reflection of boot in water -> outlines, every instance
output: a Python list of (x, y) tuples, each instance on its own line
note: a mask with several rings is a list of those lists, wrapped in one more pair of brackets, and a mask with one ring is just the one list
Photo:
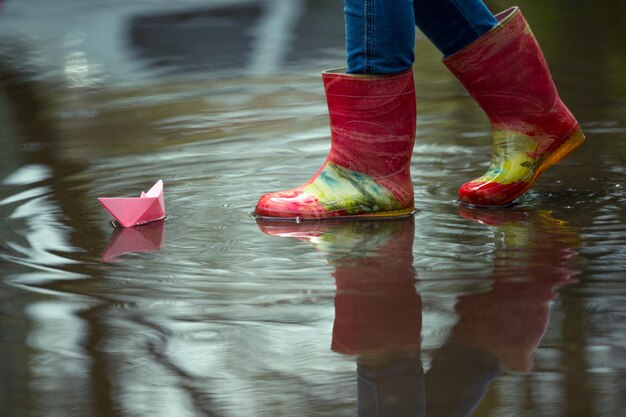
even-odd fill
[(531, 354), (539, 343), (548, 324), (550, 301), (556, 297), (555, 287), (573, 282), (573, 277), (576, 273), (571, 264), (580, 243), (580, 236), (564, 222), (555, 219), (546, 211), (518, 212), (491, 211), (462, 209), (461, 215), (488, 224), (496, 225), (497, 245), (493, 275), (493, 288), (489, 292), (461, 297), (456, 306), (461, 318), (454, 330), (454, 335), (470, 346), (492, 352), (509, 370), (527, 372), (532, 367)]
[(484, 394), (490, 381), (498, 375), (500, 366), (511, 371), (526, 372), (532, 368), (531, 357), (546, 330), (549, 319), (549, 303), (555, 296), (555, 286), (572, 283), (575, 272), (570, 265), (581, 237), (563, 222), (553, 219), (549, 212), (534, 212), (479, 210), (461, 208), (461, 215), (466, 218), (496, 227), (496, 246), (492, 288), (488, 292), (465, 295), (459, 298), (455, 308), (459, 315), (459, 320), (453, 329), (451, 339), (434, 355), (433, 364), (426, 377), (428, 416), (467, 416)]
[(406, 219), (375, 221), (282, 223), (258, 220), (259, 225), (265, 233), (276, 236), (293, 237), (311, 242), (316, 249), (328, 256), (329, 264), (335, 268), (333, 275), (336, 281), (335, 314), (332, 348), (337, 353), (357, 356), (358, 396), (359, 417), (384, 415), (403, 416), (423, 416), (424, 400), (423, 372), (420, 360), (421, 300), (415, 288), (416, 279), (413, 263), (412, 247), (414, 235), (414, 221), (412, 217)]
[(340, 258), (349, 263), (350, 259), (363, 261), (367, 258), (381, 258), (380, 251), (384, 251), (392, 259), (411, 257), (411, 269), (412, 267), (412, 246), (414, 231), (414, 217), (383, 220), (334, 220), (310, 221), (299, 223), (283, 221), (274, 221), (261, 218), (256, 219), (258, 227), (267, 235), (279, 237), (290, 237), (310, 242), (316, 250), (328, 256), (330, 262), (334, 267), (333, 259)]
[[(414, 235), (414, 221), (412, 217), (404, 219), (371, 221), (340, 221), (306, 222), (300, 224), (257, 220), (262, 231), (272, 236), (293, 237), (311, 242), (316, 249), (328, 257), (329, 264), (335, 268), (333, 275), (336, 279), (337, 291), (335, 300), (336, 314), (333, 350), (346, 354), (358, 354), (391, 350), (412, 350), (419, 347), (421, 319), (421, 301), (415, 290), (415, 271), (413, 267), (412, 247)], [(407, 327), (417, 331), (407, 332)]]
[(560, 283), (564, 284), (572, 281), (577, 272), (572, 266), (582, 239), (574, 227), (568, 226), (566, 222), (553, 218), (550, 211), (484, 210), (461, 207), (458, 211), (463, 218), (494, 227), (496, 245), (493, 276), (497, 279), (520, 279), (524, 281)]

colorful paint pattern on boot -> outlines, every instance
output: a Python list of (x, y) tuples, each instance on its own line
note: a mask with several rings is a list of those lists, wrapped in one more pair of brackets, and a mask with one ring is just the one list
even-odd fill
[[(463, 203), (481, 206), (502, 206), (510, 203), (529, 189), (543, 171), (560, 160), (583, 143), (584, 137), (579, 130), (570, 135), (565, 141), (546, 138), (537, 138), (517, 132), (496, 130), (493, 133), (493, 151), (491, 164), (487, 172), (480, 177), (463, 185), (459, 191), (459, 200)], [(546, 143), (558, 145), (558, 147), (550, 146), (546, 147)]]
[(323, 168), (313, 180), (303, 186), (290, 190), (266, 194), (259, 201), (256, 212), (258, 216), (265, 217), (302, 218), (302, 219), (344, 216), (360, 216), (367, 217), (408, 214), (413, 213), (413, 206), (405, 207), (399, 202), (389, 190), (377, 183), (375, 179), (363, 173), (347, 169), (328, 161)]

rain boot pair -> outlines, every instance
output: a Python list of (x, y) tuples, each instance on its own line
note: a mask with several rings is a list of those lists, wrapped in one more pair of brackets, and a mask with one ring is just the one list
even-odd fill
[[(336, 217), (365, 218), (393, 217), (409, 215), (414, 211), (413, 187), (410, 174), (410, 161), (414, 143), (416, 114), (412, 70), (389, 76), (349, 75), (336, 70), (322, 73), (329, 111), (331, 130), (331, 148), (327, 159), (320, 169), (306, 184), (290, 190), (265, 194), (257, 203), (256, 216), (272, 218), (317, 219)], [(542, 172), (581, 145), (584, 140), (579, 124), (560, 99), (541, 50), (519, 8), (514, 7), (497, 15), (498, 25), (468, 46), (444, 59), (444, 63), (466, 88), (490, 118), (493, 132), (493, 149), (491, 165), (483, 176), (462, 185), (459, 191), (459, 202), (479, 206), (506, 206), (528, 190)]]

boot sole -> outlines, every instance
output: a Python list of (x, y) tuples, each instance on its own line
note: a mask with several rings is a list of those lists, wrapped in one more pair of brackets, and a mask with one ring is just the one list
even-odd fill
[(404, 209), (371, 213), (366, 213), (354, 215), (340, 216), (310, 217), (274, 217), (257, 215), (253, 212), (253, 217), (266, 221), (279, 221), (292, 222), (313, 221), (333, 220), (346, 221), (354, 220), (391, 219), (403, 218), (413, 216), (416, 211), (414, 207)]

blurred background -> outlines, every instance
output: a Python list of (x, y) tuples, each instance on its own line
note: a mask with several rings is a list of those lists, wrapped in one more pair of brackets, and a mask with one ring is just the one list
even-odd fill
[[(626, 210), (626, 92), (625, 5), (624, 1), (518, 0), (544, 51), (561, 96), (580, 121), (588, 139), (583, 148), (549, 171), (514, 208), (494, 211), (466, 210), (455, 203), (457, 186), (485, 170), (491, 147), (487, 118), (440, 62), (439, 52), (418, 33), (415, 70), (419, 125), (412, 166), (418, 212), (414, 221), (274, 227), (260, 224), (250, 215), (260, 194), (301, 184), (315, 172), (328, 153), (328, 127), (320, 71), (345, 64), (342, 4), (339, 0), (0, 0), (0, 416), (352, 416), (368, 404), (365, 386), (383, 374), (413, 391), (391, 393), (410, 410), (401, 415), (550, 416), (621, 416), (626, 406)], [(137, 195), (161, 177), (165, 183), (167, 221), (128, 231), (114, 229), (96, 197)], [(507, 0), (486, 1), (493, 12), (515, 5)]]

